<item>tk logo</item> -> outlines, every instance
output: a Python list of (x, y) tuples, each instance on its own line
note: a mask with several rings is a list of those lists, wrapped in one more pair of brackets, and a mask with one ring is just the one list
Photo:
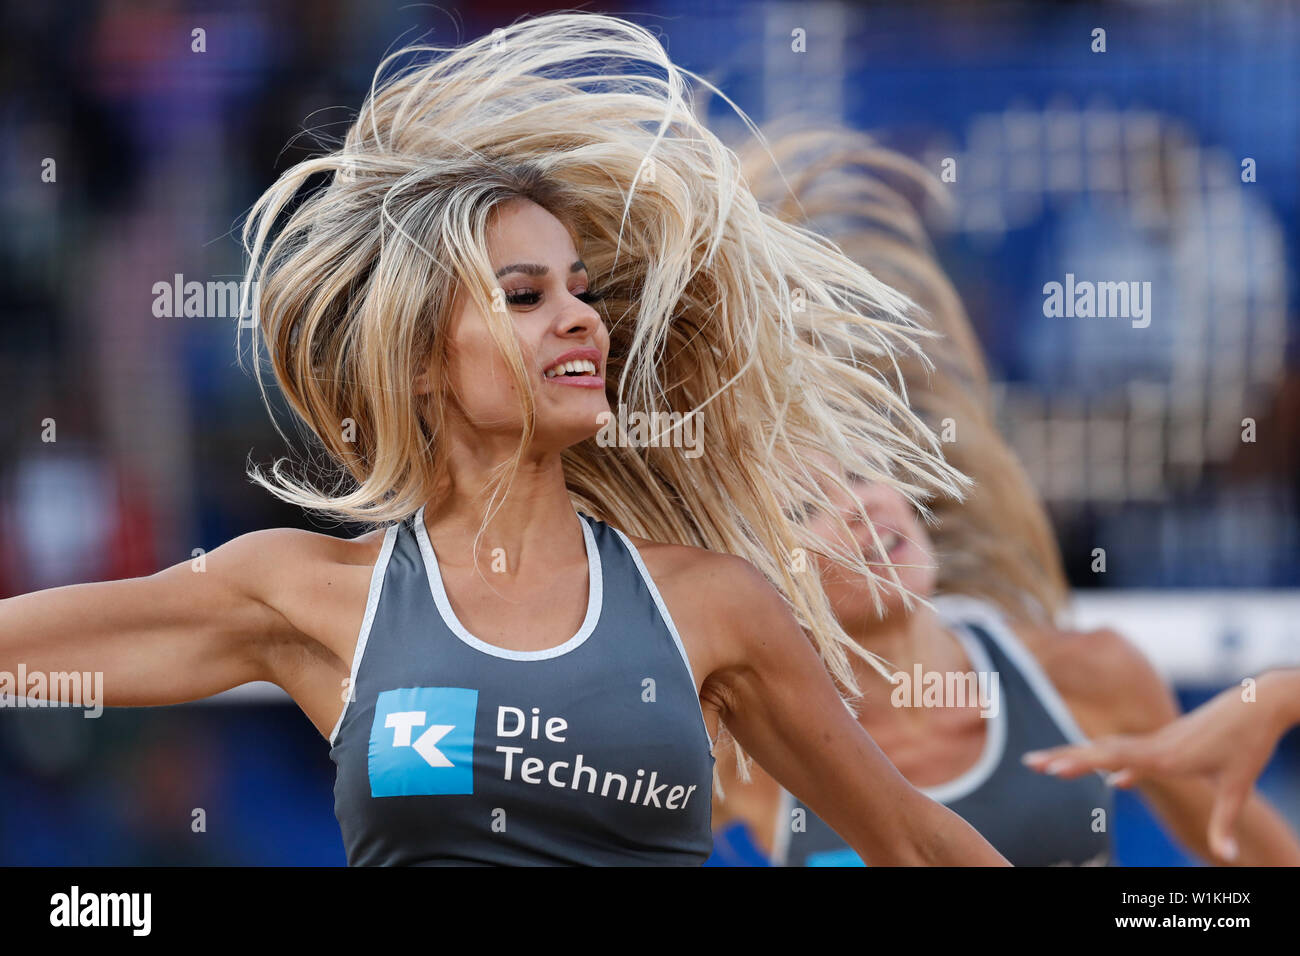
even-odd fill
[(368, 769), (372, 797), (422, 795), (473, 794), (473, 750), (478, 691), (473, 689), (440, 687), (395, 689), (381, 692), (377, 698), (368, 751)]

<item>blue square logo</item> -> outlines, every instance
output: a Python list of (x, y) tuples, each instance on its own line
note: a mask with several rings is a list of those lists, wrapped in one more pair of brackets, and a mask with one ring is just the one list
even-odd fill
[(368, 768), (372, 797), (420, 795), (470, 794), (473, 790), (473, 750), (478, 690), (444, 687), (418, 687), (382, 691), (377, 698), (368, 751)]

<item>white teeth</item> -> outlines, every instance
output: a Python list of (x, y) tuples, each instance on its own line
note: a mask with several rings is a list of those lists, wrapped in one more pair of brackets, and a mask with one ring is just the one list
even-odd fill
[(596, 374), (596, 364), (590, 360), (580, 359), (562, 363), (553, 367), (545, 372), (545, 377), (550, 378), (557, 377), (569, 373)]

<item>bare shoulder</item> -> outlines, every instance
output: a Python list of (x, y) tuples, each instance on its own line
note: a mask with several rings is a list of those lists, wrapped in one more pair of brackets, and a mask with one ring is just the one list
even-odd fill
[(748, 561), (733, 555), (720, 553), (699, 547), (659, 542), (628, 534), (628, 538), (634, 545), (652, 574), (668, 576), (685, 572), (697, 573), (702, 571), (714, 574), (740, 573), (741, 568), (753, 568)]
[(203, 568), (188, 568), (182, 564), (162, 573), (194, 578), (190, 570), (203, 570), (201, 577), (220, 590), (222, 606), (245, 608), (249, 620), (257, 624), (240, 630), (259, 635), (252, 648), (261, 675), (287, 692), (327, 739), (341, 707), (340, 689), (348, 677), (366, 607), (372, 574), (383, 548), (386, 529), (379, 529), (350, 539), (297, 529), (276, 528), (256, 531), (236, 537), (202, 557)]
[(245, 588), (248, 592), (272, 603), (287, 589), (294, 590), (306, 583), (328, 578), (334, 569), (374, 565), (382, 546), (384, 531), (380, 529), (350, 540), (293, 528), (273, 528), (250, 532), (232, 539), (202, 558), (206, 568)]
[(744, 558), (691, 546), (660, 543), (629, 535), (669, 609), (688, 649), (696, 674), (703, 678), (736, 656), (735, 642), (749, 635), (762, 635), (764, 628), (760, 625), (774, 614), (788, 613), (783, 598), (757, 568)]
[(206, 569), (224, 577), (231, 587), (277, 612), (284, 623), (283, 636), (314, 639), (337, 652), (347, 652), (349, 626), (337, 626), (362, 615), (371, 572), (381, 551), (386, 530), (380, 529), (349, 539), (292, 528), (274, 528), (251, 532), (235, 538), (205, 556)]
[(1140, 649), (1115, 629), (1104, 628), (1088, 631), (1074, 631), (1042, 627), (1028, 630), (1026, 643), (1056, 688), (1076, 715), (1082, 728), (1091, 736), (1112, 733), (1137, 733), (1161, 726), (1178, 715), (1178, 708), (1171, 692), (1150, 661)]
[(660, 543), (629, 535), (656, 584), (667, 601), (669, 590), (684, 600), (704, 600), (710, 607), (728, 610), (749, 606), (753, 600), (766, 596), (779, 597), (764, 576), (747, 559), (692, 546)]
[(309, 562), (359, 564), (374, 563), (382, 546), (385, 530), (380, 528), (355, 538), (341, 538), (321, 533), (291, 528), (270, 528), (247, 533), (232, 539), (219, 549), (242, 561), (268, 567), (285, 560)]

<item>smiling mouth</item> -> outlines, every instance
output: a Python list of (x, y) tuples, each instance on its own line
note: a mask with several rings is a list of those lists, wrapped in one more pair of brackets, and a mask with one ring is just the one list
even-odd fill
[(544, 376), (549, 379), (563, 377), (574, 377), (595, 376), (597, 371), (595, 363), (586, 359), (576, 359), (567, 362), (561, 363), (545, 371)]
[(877, 525), (877, 533), (880, 543), (880, 548), (875, 547), (874, 542), (867, 543), (863, 549), (865, 554), (874, 555), (878, 559), (885, 559), (892, 560), (899, 553), (906, 542), (902, 535), (896, 532)]

